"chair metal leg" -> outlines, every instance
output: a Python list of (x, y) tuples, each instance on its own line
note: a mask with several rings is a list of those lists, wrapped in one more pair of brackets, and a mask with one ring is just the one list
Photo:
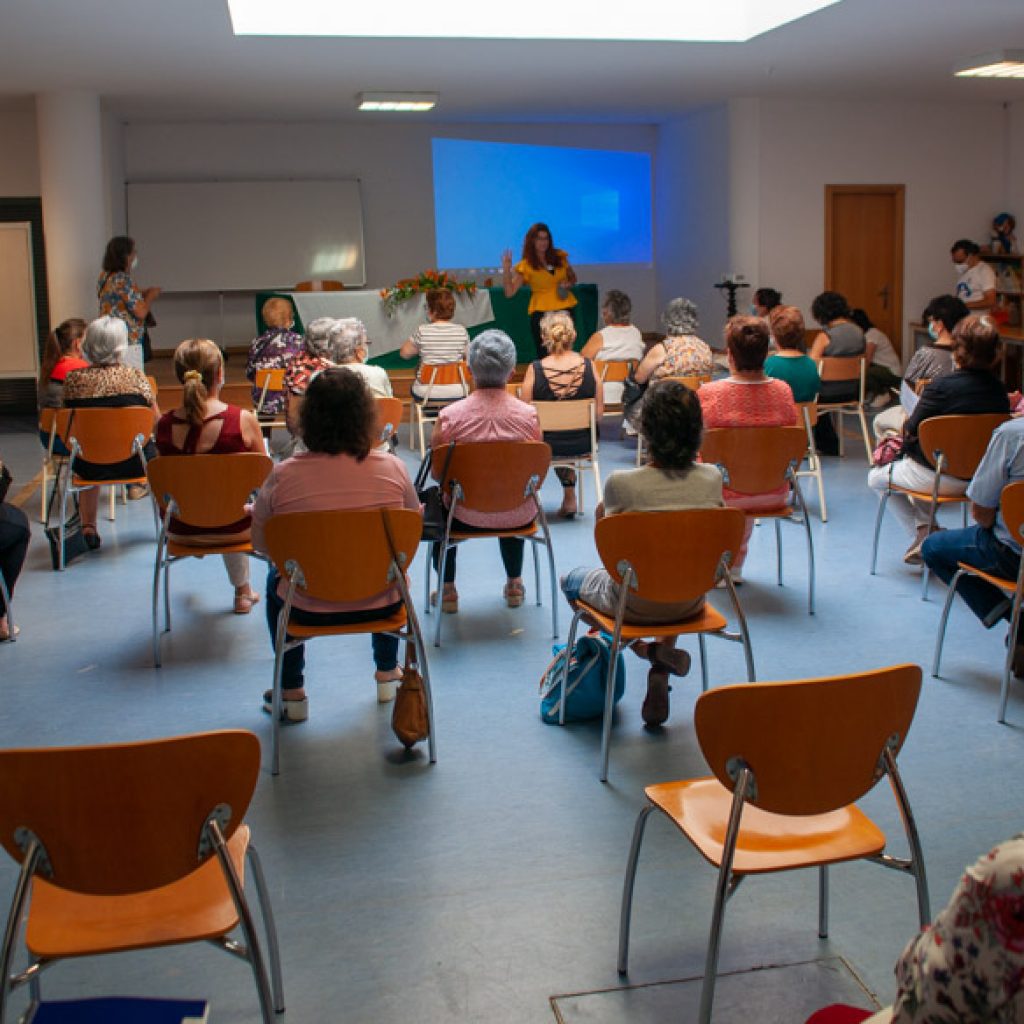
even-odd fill
[(833, 427), (837, 435), (838, 441), (839, 457), (845, 458), (844, 425), (843, 410), (836, 410), (832, 413), (833, 419)]
[(860, 405), (857, 411), (860, 422), (862, 436), (865, 446), (867, 461), (869, 466), (872, 464), (873, 450), (863, 405)]
[(808, 561), (808, 612), (811, 616), (815, 613), (816, 568), (813, 545), (813, 538), (810, 523), (809, 513), (798, 482), (794, 479), (794, 491), (801, 511), (807, 545)]
[(614, 708), (615, 672), (621, 643), (620, 628), (621, 623), (617, 622), (610, 653), (609, 664), (605, 685), (606, 686), (604, 710), (602, 724), (601, 772), (600, 779), (602, 783), (607, 783), (610, 754), (610, 738), (612, 719)]
[(162, 546), (158, 544), (156, 553), (153, 582), (152, 599), (152, 645), (154, 664), (157, 668), (161, 667), (159, 623), (159, 608), (162, 556)]
[(922, 849), (918, 831), (892, 750), (886, 745), (882, 755), (904, 827), (910, 849), (911, 869), (915, 880), (919, 912), (919, 922), (922, 929), (931, 921), (929, 895)]
[(285, 1009), (279, 947), (276, 926), (262, 865), (254, 844), (250, 841), (247, 851), (267, 940), (268, 954), (271, 970), (271, 978), (274, 1008), (276, 1013), (282, 1013)]
[(876, 573), (877, 555), (879, 543), (880, 531), (886, 505), (891, 492), (887, 489), (880, 497), (879, 506), (876, 518), (871, 561), (870, 574), (875, 575)]
[(829, 911), (829, 888), (828, 865), (819, 865), (819, 909), (818, 932), (819, 938), (824, 939), (828, 937)]
[(708, 688), (708, 675), (707, 662), (706, 637), (704, 633), (699, 633), (698, 637), (701, 666), (701, 678), (702, 692), (707, 692)]
[[(748, 678), (751, 683), (756, 681), (756, 676), (748, 626), (744, 612), (738, 598), (738, 594), (730, 576), (726, 575), (725, 579), (733, 608), (736, 614), (740, 629), (739, 638), (743, 645)], [(735, 640), (735, 635), (729, 638)]]
[(959, 581), (966, 571), (959, 568), (952, 579), (948, 588), (945, 602), (940, 620), (932, 669), (932, 676), (938, 679), (941, 659), (948, 619)]
[(272, 775), (279, 775), (279, 736), (283, 697), (282, 696), (281, 678), (283, 666), (283, 658), (287, 642), (286, 633), (286, 621), (287, 617), (283, 609), (279, 616), (275, 636), (275, 654), (274, 673), (272, 683), (272, 738), (271, 771)]
[(779, 517), (774, 519), (775, 536), (777, 552), (777, 585), (783, 587), (783, 556), (781, 534), (781, 525)]
[(1021, 592), (1019, 587), (1015, 593), (1007, 642), (1007, 650), (1001, 686), (998, 720), (999, 724), (1005, 724), (1009, 690), (1009, 684), (1021, 613)]
[(434, 647), (441, 647), (441, 632), (443, 616), (441, 605), (443, 597), (445, 567), (447, 554), (449, 547), (446, 540), (442, 540), (437, 572), (437, 590), (438, 600), (434, 634)]
[(535, 592), (535, 600), (538, 607), (542, 605), (540, 581), (539, 562), (537, 545), (531, 541), (530, 545), (534, 570)]
[(43, 851), (40, 841), (34, 835), (28, 842), (13, 896), (5, 928), (2, 947), (0, 947), (0, 1021), (7, 1020), (5, 1015), (7, 998), (10, 987), (10, 969), (14, 946), (31, 889), (31, 882)]
[(429, 667), (423, 635), (416, 615), (411, 596), (408, 592), (405, 582), (400, 578), (399, 584), (407, 611), (408, 630), (411, 635), (418, 663), (420, 667), (427, 712), (428, 732), (427, 737), (430, 764), (436, 763), (435, 721)]
[(620, 975), (626, 975), (628, 971), (628, 961), (633, 893), (639, 854), (647, 820), (654, 809), (654, 805), (647, 805), (640, 811), (636, 820), (627, 862), (621, 901), (617, 970)]
[(116, 500), (118, 488), (118, 485), (113, 485), (107, 488), (108, 492), (109, 507), (108, 510), (108, 520), (112, 522), (116, 520)]

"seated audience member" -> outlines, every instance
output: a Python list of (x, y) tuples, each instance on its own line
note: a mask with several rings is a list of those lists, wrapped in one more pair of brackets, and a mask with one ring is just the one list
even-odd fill
[(764, 318), (769, 316), (774, 309), (780, 306), (782, 297), (780, 292), (774, 288), (764, 287), (756, 290), (754, 294), (751, 311), (751, 315), (758, 316)]
[[(645, 346), (641, 330), (631, 323), (631, 299), (624, 293), (615, 289), (607, 291), (601, 310), (603, 327), (589, 338), (580, 353), (586, 358), (603, 362), (630, 361), (639, 364), (645, 354)], [(611, 381), (604, 384), (603, 398), (605, 402), (618, 403), (621, 399), (623, 385), (621, 381)]]
[[(651, 463), (637, 469), (612, 472), (605, 484), (603, 503), (597, 508), (596, 517), (625, 512), (647, 512), (723, 506), (722, 477), (717, 468), (694, 462), (701, 443), (702, 417), (697, 394), (675, 380), (652, 384), (642, 409), (642, 429), (650, 451)], [(691, 661), (687, 652), (675, 649), (676, 636), (666, 636), (653, 643), (633, 643), (633, 651), (650, 662), (647, 694), (641, 711), (644, 722), (651, 727), (661, 725), (669, 716), (668, 675), (686, 675)], [(578, 598), (608, 615), (615, 616), (619, 595), (618, 586), (604, 568), (576, 568), (561, 579), (562, 591), (572, 606)], [(675, 622), (701, 613), (704, 598), (682, 604), (662, 604), (631, 595), (627, 597), (625, 621), (632, 625), (650, 625), (655, 632), (658, 623)]]
[[(260, 310), (267, 329), (251, 343), (246, 366), (246, 378), (253, 383), (253, 401), (256, 406), (264, 390), (255, 383), (257, 372), (263, 370), (287, 369), (294, 358), (300, 355), (304, 348), (302, 336), (294, 331), (294, 311), (290, 300), (278, 297), (267, 299)], [(286, 389), (268, 390), (262, 408), (262, 413), (268, 416), (278, 416), (284, 411), (287, 394)]]
[[(975, 525), (966, 528), (943, 530), (926, 538), (921, 548), (921, 557), (927, 567), (948, 585), (958, 568), (958, 562), (962, 560), (983, 571), (1012, 580), (1017, 578), (1022, 552), (1017, 542), (1009, 533), (999, 511), (1001, 492), (1006, 485), (1024, 480), (1024, 418), (1014, 418), (997, 428), (966, 491)], [(1011, 601), (1002, 590), (975, 576), (965, 576), (958, 585), (957, 592), (987, 629), (1002, 621), (1009, 621)], [(1024, 645), (1017, 636), (1013, 668), (1015, 676), (1024, 675)]]
[[(931, 300), (920, 317), (927, 327), (931, 342), (917, 349), (908, 364), (902, 381), (912, 390), (922, 380), (926, 381), (953, 373), (953, 341), (952, 332), (958, 322), (971, 313), (960, 299), (950, 295), (941, 295)], [(901, 405), (883, 411), (876, 416), (873, 423), (874, 433), (879, 440), (888, 435), (900, 433), (907, 416), (906, 410)]]
[(411, 387), (412, 397), (417, 400), (445, 401), (456, 400), (466, 396), (466, 390), (460, 382), (430, 384), (432, 367), (456, 364), (465, 360), (469, 342), (468, 332), (463, 325), (453, 322), (456, 306), (455, 295), (449, 289), (432, 289), (426, 293), (426, 303), (429, 322), (416, 328), (412, 335), (401, 347), (399, 354), (402, 359), (419, 358), (416, 377)]
[[(521, 391), (522, 401), (558, 401), (596, 399), (595, 413), (598, 423), (604, 409), (592, 362), (573, 350), (577, 332), (571, 315), (565, 311), (548, 312), (541, 318), (540, 327), (542, 342), (549, 353), (543, 359), (534, 361), (526, 370)], [(591, 438), (589, 427), (576, 430), (546, 432), (543, 439), (551, 446), (554, 457), (590, 454)], [(577, 514), (576, 472), (568, 467), (556, 467), (555, 472), (563, 488), (563, 497), (557, 516), (572, 519)]]
[[(362, 378), (345, 367), (323, 369), (309, 384), (300, 413), (300, 430), (307, 449), (276, 465), (252, 506), (252, 538), (257, 550), (265, 551), (264, 529), (271, 516), (298, 512), (377, 508), (421, 508), (411, 481), (401, 460), (376, 446), (374, 398)], [(297, 589), (291, 615), (293, 621), (306, 625), (333, 625), (365, 622), (395, 614), (401, 606), (398, 588), (388, 587), (364, 605), (332, 604), (310, 598)], [(308, 702), (304, 688), (304, 646), (300, 645), (284, 654), (282, 671), (283, 719), (292, 723), (307, 720)], [(385, 703), (394, 699), (396, 682), (401, 676), (397, 658), (399, 642), (394, 636), (371, 634), (378, 702)], [(267, 618), (272, 644), (276, 638), (277, 620), (283, 608), (286, 584), (272, 564), (267, 579)], [(272, 691), (264, 692), (264, 711), (272, 712)]]
[[(12, 595), (25, 560), (31, 536), (31, 531), (27, 517), (23, 511), (5, 500), (5, 485), (3, 481), (3, 462), (0, 458), (0, 573), (8, 591)], [(0, 591), (0, 643), (7, 642), (20, 633), (20, 628), (16, 626), (12, 629), (2, 591)]]
[[(160, 456), (262, 452), (264, 447), (260, 426), (255, 414), (224, 403), (219, 397), (224, 381), (223, 358), (217, 344), (205, 339), (189, 339), (179, 345), (174, 356), (175, 374), (183, 386), (182, 405), (163, 414), (156, 425), (156, 448)], [(191, 545), (241, 543), (249, 539), (251, 522), (248, 515), (240, 515), (238, 520), (214, 529), (194, 526), (173, 518), (169, 526), (169, 537)], [(227, 574), (235, 592), (233, 609), (236, 614), (248, 614), (259, 598), (249, 585), (249, 555), (232, 553), (222, 555)]]
[[(509, 336), (496, 328), (482, 332), (470, 343), (468, 358), (474, 389), (469, 396), (441, 409), (431, 442), (435, 448), (451, 443), (502, 441), (541, 441), (541, 435), (536, 409), (506, 392), (506, 385), (516, 366), (516, 348)], [(512, 529), (526, 526), (535, 519), (536, 509), (532, 499), (525, 499), (518, 507), (501, 513), (481, 512), (460, 504), (453, 526), (461, 532), (485, 532), (505, 528)], [(524, 598), (522, 567), (525, 542), (520, 537), (499, 538), (500, 553), (507, 578), (503, 593), (508, 607), (520, 607)], [(458, 612), (458, 595), (455, 585), (457, 548), (448, 549), (442, 576), (441, 611), (449, 613)], [(436, 569), (440, 558), (440, 544), (434, 543), (432, 555)], [(496, 465), (493, 472), (501, 473), (501, 465)]]
[(978, 1024), (1014, 1024), (1024, 1019), (1024, 858), (1024, 833), (999, 844), (967, 868), (946, 907), (908, 943), (895, 965), (896, 995), (893, 1005), (876, 1013), (836, 1004), (815, 1013), (805, 1024), (950, 1024), (969, 1021)]
[[(954, 372), (934, 380), (925, 388), (904, 428), (904, 446), (901, 456), (889, 465), (873, 467), (869, 472), (868, 485), (882, 495), (890, 481), (899, 486), (924, 492), (932, 489), (935, 474), (918, 441), (920, 423), (934, 416), (964, 414), (1009, 413), (1010, 407), (1005, 388), (992, 371), (999, 354), (999, 335), (995, 325), (988, 317), (968, 316), (957, 325), (953, 333)], [(904, 556), (904, 563), (921, 565), (921, 547), (928, 533), (930, 502), (917, 503), (900, 494), (894, 494), (889, 504), (911, 535), (912, 541)], [(943, 495), (963, 495), (969, 482), (943, 473), (939, 493)]]
[[(98, 317), (88, 325), (82, 345), (82, 353), (90, 365), (70, 372), (65, 379), (63, 399), (66, 408), (107, 407), (151, 407), (156, 420), (159, 412), (146, 376), (137, 368), (123, 365), (122, 360), (128, 348), (128, 334), (124, 321), (112, 315)], [(141, 475), (145, 471), (135, 456), (114, 465), (93, 465), (82, 459), (75, 460), (75, 473), (83, 478), (98, 481)], [(79, 493), (79, 509), (85, 543), (94, 551), (102, 545), (97, 529), (98, 488), (87, 488)], [(128, 497), (134, 499), (144, 497), (149, 491), (144, 485), (133, 485), (128, 488)], [(151, 442), (146, 443), (146, 459), (155, 456), (156, 452)]]
[[(82, 357), (81, 346), (87, 327), (86, 322), (78, 317), (62, 321), (48, 336), (39, 374), (38, 393), (40, 408), (60, 408), (63, 403), (63, 387), (68, 372), (87, 367), (89, 363)], [(43, 441), (48, 444), (48, 436)]]
[[(798, 417), (792, 391), (786, 382), (766, 377), (764, 367), (770, 344), (767, 323), (761, 318), (734, 316), (726, 323), (725, 334), (727, 356), (731, 373), (728, 378), (703, 385), (697, 393), (702, 411), (704, 429), (732, 427), (753, 428), (797, 425)], [(790, 488), (784, 484), (774, 491), (754, 495), (738, 494), (727, 487), (722, 490), (726, 505), (739, 508), (763, 508), (778, 498), (780, 505)], [(731, 571), (734, 580), (740, 580), (754, 523), (753, 517), (747, 516), (742, 544), (733, 561)]]
[(358, 318), (344, 318), (335, 321), (328, 335), (329, 356), (336, 365), (344, 365), (363, 378), (373, 394), (380, 397), (392, 397), (393, 393), (389, 377), (383, 367), (366, 364), (369, 342), (365, 325)]
[(866, 371), (866, 388), (868, 393), (874, 397), (873, 407), (880, 408), (890, 404), (893, 389), (899, 388), (902, 370), (901, 360), (888, 336), (876, 327), (863, 308), (851, 309), (850, 320), (864, 331), (866, 347), (872, 354), (871, 362)]
[(794, 401), (798, 403), (811, 402), (816, 399), (821, 383), (816, 363), (806, 353), (805, 328), (803, 317), (797, 307), (776, 305), (768, 315), (770, 334), (777, 347), (777, 351), (768, 356), (764, 364), (765, 376), (785, 381), (792, 390)]
[(303, 349), (288, 365), (284, 383), (286, 393), (285, 416), (288, 429), (293, 436), (298, 436), (300, 411), (303, 396), (313, 375), (334, 365), (331, 355), (329, 336), (335, 320), (329, 317), (322, 317), (314, 320), (307, 326)]

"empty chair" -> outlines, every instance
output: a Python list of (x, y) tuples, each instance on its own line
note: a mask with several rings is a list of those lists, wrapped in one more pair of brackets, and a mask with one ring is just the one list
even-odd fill
[(821, 457), (817, 450), (814, 429), (818, 421), (818, 413), (816, 401), (796, 403), (807, 437), (807, 447), (806, 458), (807, 468), (796, 470), (796, 477), (810, 477), (814, 479), (816, 484), (818, 497), (820, 518), (823, 523), (827, 521), (827, 507), (824, 486)]
[(842, 457), (845, 453), (842, 416), (857, 415), (868, 461), (872, 460), (872, 447), (865, 414), (866, 394), (866, 359), (860, 356), (840, 357), (825, 356), (818, 361), (818, 370), (822, 384), (834, 384), (847, 383), (856, 389), (854, 396), (848, 399), (827, 399), (824, 393), (818, 402), (818, 415), (831, 414), (835, 423), (835, 431), (838, 436), (839, 453)]

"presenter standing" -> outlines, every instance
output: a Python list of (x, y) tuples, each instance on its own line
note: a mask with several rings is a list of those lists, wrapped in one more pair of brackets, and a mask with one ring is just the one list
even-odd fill
[(529, 228), (524, 239), (521, 260), (513, 267), (511, 250), (505, 250), (502, 257), (503, 284), (506, 297), (511, 298), (525, 284), (531, 289), (531, 295), (528, 309), (532, 334), (538, 360), (543, 358), (548, 354), (541, 337), (540, 322), (545, 313), (560, 310), (573, 310), (578, 301), (569, 289), (577, 283), (577, 276), (570, 264), (567, 253), (555, 247), (550, 230), (545, 223), (536, 223)]
[(145, 357), (150, 354), (145, 351), (147, 336), (146, 327), (156, 325), (151, 318), (152, 303), (162, 294), (159, 287), (140, 289), (131, 276), (138, 263), (135, 241), (127, 236), (115, 236), (107, 244), (97, 288), (100, 316), (111, 315), (125, 322), (128, 334), (128, 348), (121, 362), (143, 372)]

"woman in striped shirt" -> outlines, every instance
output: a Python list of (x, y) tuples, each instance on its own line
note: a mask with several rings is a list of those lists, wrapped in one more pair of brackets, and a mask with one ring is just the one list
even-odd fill
[(420, 358), (416, 378), (411, 389), (412, 396), (419, 401), (449, 401), (466, 397), (466, 389), (458, 379), (445, 383), (430, 383), (436, 371), (429, 368), (459, 363), (465, 360), (469, 342), (468, 332), (463, 325), (452, 322), (455, 311), (455, 296), (447, 288), (427, 291), (426, 300), (429, 323), (420, 326), (402, 346), (399, 353), (402, 359)]

